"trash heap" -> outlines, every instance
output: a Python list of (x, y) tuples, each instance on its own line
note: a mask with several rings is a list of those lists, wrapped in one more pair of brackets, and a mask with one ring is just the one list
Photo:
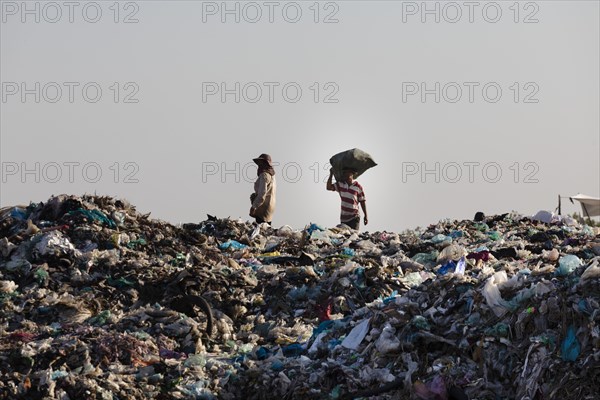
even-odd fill
[(208, 216), (204, 222), (175, 226), (138, 213), (127, 201), (107, 197), (59, 195), (43, 203), (0, 209), (0, 398), (23, 399), (349, 399), (362, 398), (385, 399), (594, 399), (600, 392), (600, 237), (597, 229), (567, 219), (547, 224), (513, 213), (461, 221), (444, 220), (427, 228), (402, 232), (355, 232), (343, 226), (328, 229), (312, 223), (300, 230)]

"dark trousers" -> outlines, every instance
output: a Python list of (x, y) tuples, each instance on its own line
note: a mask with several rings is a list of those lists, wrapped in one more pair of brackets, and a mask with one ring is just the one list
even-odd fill
[(341, 223), (345, 224), (346, 225), (355, 230), (358, 230), (360, 225), (360, 216), (358, 216), (348, 221), (342, 221)]
[(257, 223), (260, 224), (265, 222), (269, 225), (271, 225), (271, 222), (270, 221), (268, 222), (263, 219), (264, 218), (259, 217), (255, 217)]

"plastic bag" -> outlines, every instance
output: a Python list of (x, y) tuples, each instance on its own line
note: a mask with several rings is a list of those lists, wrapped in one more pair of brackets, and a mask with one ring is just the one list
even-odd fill
[(600, 268), (598, 265), (598, 260), (595, 260), (590, 266), (586, 268), (586, 269), (581, 276), (581, 278), (580, 282), (584, 282), (588, 280), (589, 279), (600, 277)]
[(219, 245), (219, 249), (224, 250), (230, 248), (237, 250), (246, 248), (247, 246), (234, 240), (229, 240)]
[(582, 261), (577, 256), (573, 255), (567, 255), (559, 258), (559, 267), (556, 272), (557, 275), (565, 276), (570, 274), (577, 268), (582, 265)]
[(455, 271), (456, 274), (462, 275), (465, 273), (466, 263), (465, 257), (462, 257), (458, 262)]
[(375, 344), (378, 351), (383, 354), (397, 350), (400, 346), (400, 341), (395, 335), (395, 330), (387, 321), (380, 335)]
[(487, 281), (484, 287), (483, 292), (485, 298), (488, 306), (492, 309), (496, 316), (500, 317), (504, 315), (507, 311), (506, 304), (505, 300), (501, 297), (500, 289), (499, 291), (498, 285), (508, 280), (505, 271), (501, 271), (496, 273), (491, 277)]
[(561, 356), (563, 360), (568, 361), (575, 361), (580, 353), (581, 349), (580, 343), (577, 339), (575, 329), (572, 325), (568, 329), (567, 334), (561, 346)]
[(436, 260), (441, 262), (453, 260), (451, 261), (457, 261), (466, 254), (465, 249), (459, 245), (454, 244), (446, 247), (442, 250)]
[(345, 339), (343, 340), (342, 345), (346, 348), (354, 350), (357, 350), (364, 338), (368, 332), (369, 328), (370, 318), (368, 318), (363, 320), (359, 323), (355, 325), (355, 326)]

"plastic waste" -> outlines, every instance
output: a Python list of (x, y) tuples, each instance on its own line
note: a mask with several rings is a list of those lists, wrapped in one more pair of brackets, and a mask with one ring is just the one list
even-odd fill
[(192, 354), (183, 362), (184, 366), (189, 367), (193, 367), (197, 366), (199, 367), (203, 367), (207, 364), (207, 360), (206, 357), (200, 354)]
[(380, 335), (375, 344), (376, 348), (380, 353), (384, 354), (398, 350), (400, 346), (400, 341), (395, 335), (396, 330), (388, 323), (386, 323), (382, 330)]
[(255, 227), (250, 236), (250, 240), (253, 240), (260, 234), (261, 228), (260, 224)]
[(438, 269), (437, 273), (441, 275), (445, 275), (445, 274), (454, 272), (456, 268), (456, 263), (453, 261), (448, 261), (447, 263), (443, 265)]
[(414, 389), (415, 393), (418, 398), (425, 400), (447, 400), (447, 389), (443, 378), (441, 375), (437, 375), (429, 382), (425, 383), (419, 382), (415, 382)]
[(283, 362), (279, 360), (274, 360), (271, 364), (271, 369), (274, 371), (278, 372), (283, 370), (284, 368), (285, 367)]
[(542, 253), (542, 257), (547, 261), (554, 262), (558, 260), (559, 258), (559, 253), (557, 249), (553, 249), (549, 251), (547, 250), (543, 250)]
[(353, 257), (355, 255), (355, 251), (353, 249), (345, 247), (344, 249), (343, 247), (341, 254), (349, 257)]
[(419, 272), (411, 272), (400, 278), (399, 280), (407, 286), (410, 287), (417, 287), (424, 282), (424, 280), (421, 273)]
[(462, 275), (465, 273), (466, 263), (465, 257), (461, 257), (461, 258), (458, 262), (455, 271), (456, 274)]
[(445, 247), (439, 254), (437, 258), (438, 263), (439, 262), (453, 261), (457, 261), (462, 257), (467, 254), (465, 250), (462, 246), (456, 244), (452, 244)]
[(231, 249), (238, 250), (246, 248), (247, 246), (235, 240), (227, 240), (227, 241), (219, 245), (220, 250)]
[(501, 271), (488, 278), (484, 287), (483, 292), (485, 298), (488, 306), (490, 307), (496, 316), (500, 317), (504, 315), (507, 311), (506, 302), (502, 297), (498, 285), (499, 285), (507, 281), (507, 276), (505, 271)]
[(113, 229), (117, 227), (114, 221), (101, 211), (96, 209), (89, 210), (85, 209), (79, 209), (70, 212), (69, 214), (75, 215), (76, 214), (81, 214), (87, 218), (91, 221), (96, 221), (107, 226)]
[(579, 355), (581, 350), (581, 346), (576, 336), (576, 332), (575, 328), (572, 324), (567, 330), (567, 334), (561, 345), (561, 356), (563, 360), (572, 362), (576, 360)]
[(35, 246), (35, 248), (39, 253), (41, 255), (52, 255), (56, 256), (67, 255), (72, 254), (78, 252), (72, 244), (67, 237), (66, 237), (59, 231), (52, 231), (43, 235), (39, 240)]
[(47, 282), (49, 278), (49, 273), (43, 268), (38, 268), (34, 274), (35, 277), (37, 282), (41, 285), (45, 285)]
[[(446, 219), (426, 227), (400, 232), (358, 233), (336, 228), (311, 231), (322, 239), (311, 239), (307, 229), (296, 231), (286, 226), (276, 229), (263, 224), (253, 240), (254, 222), (209, 216), (204, 222), (174, 225), (142, 215), (125, 202), (108, 197), (63, 195), (28, 207), (18, 217), (10, 217), (12, 207), (0, 208), (0, 307), (6, 317), (0, 328), (3, 357), (0, 391), (6, 398), (70, 398), (91, 393), (98, 398), (214, 398), (233, 399), (262, 394), (270, 398), (394, 398), (462, 399), (467, 398), (597, 398), (599, 374), (600, 342), (598, 289), (600, 245), (597, 228), (560, 221), (551, 224), (535, 223), (515, 212), (486, 216), (481, 223)], [(437, 262), (438, 250), (452, 257), (447, 238), (464, 250), (459, 258)], [(118, 225), (117, 231), (92, 215), (72, 210), (98, 210)], [(456, 266), (451, 279), (432, 272), (451, 262)], [(228, 252), (216, 248), (229, 241)], [(565, 262), (572, 260), (576, 256), (574, 269)], [(501, 239), (491, 241), (496, 231)]]
[(422, 316), (418, 315), (412, 318), (411, 324), (415, 327), (420, 330), (430, 330), (430, 325), (426, 318)]
[(442, 234), (437, 234), (430, 239), (431, 242), (435, 244), (442, 244), (442, 243), (446, 244), (450, 244), (452, 241), (453, 240), (451, 236), (449, 236)]
[(559, 258), (559, 266), (556, 272), (557, 275), (565, 276), (570, 274), (580, 266), (583, 264), (580, 258), (574, 255), (566, 255)]
[(581, 277), (580, 284), (584, 283), (589, 280), (592, 279), (600, 277), (600, 271), (599, 262), (597, 258), (593, 263), (588, 266), (582, 274)]
[(9, 294), (15, 291), (18, 287), (18, 286), (14, 281), (10, 281), (2, 280), (4, 281), (0, 281), (0, 293)]
[(139, 238), (141, 239), (132, 240), (128, 241), (126, 246), (131, 249), (136, 248), (139, 246), (143, 246), (147, 244), (146, 240), (143, 238)]
[(22, 220), (23, 221), (28, 219), (29, 214), (25, 208), (20, 207), (16, 206), (18, 207), (14, 207), (10, 208), (7, 216), (9, 216), (18, 220)]
[(256, 350), (255, 355), (258, 360), (263, 360), (267, 359), (270, 353), (268, 349), (262, 346), (257, 349)]
[(478, 223), (474, 223), (474, 228), (481, 232), (485, 232), (489, 231), (489, 227), (486, 223), (480, 222)]
[(306, 230), (309, 235), (310, 235), (315, 231), (325, 231), (325, 228), (321, 226), (314, 223), (311, 223)]
[(282, 351), (285, 357), (297, 357), (301, 355), (304, 351), (304, 347), (300, 344), (296, 343), (286, 346), (282, 347)]
[(57, 370), (59, 371), (53, 371), (51, 375), (51, 379), (53, 380), (57, 380), (68, 376), (70, 374), (66, 371), (62, 370)]
[(342, 342), (341, 345), (349, 349), (357, 350), (364, 338), (367, 334), (369, 330), (370, 318), (367, 318), (358, 323), (346, 337)]
[(495, 231), (488, 231), (487, 234), (490, 240), (495, 241), (501, 240), (502, 238), (501, 234), (499, 232)]
[(415, 254), (412, 258), (412, 260), (423, 265), (430, 265), (434, 264), (437, 260), (440, 253), (436, 250), (433, 251), (428, 253), (419, 253)]
[(532, 220), (546, 223), (548, 224), (560, 221), (560, 217), (551, 212), (543, 210), (539, 210), (535, 215), (531, 217)]
[(328, 232), (319, 230), (315, 230), (311, 233), (310, 238), (312, 240), (321, 241), (327, 243), (331, 243), (331, 238)]

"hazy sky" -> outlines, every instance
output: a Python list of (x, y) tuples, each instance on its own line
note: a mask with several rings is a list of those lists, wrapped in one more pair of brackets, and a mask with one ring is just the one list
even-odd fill
[[(442, 218), (471, 218), (478, 210), (490, 215), (515, 210), (525, 214), (556, 208), (558, 194), (600, 196), (599, 1), (471, 2), (343, 1), (249, 2), (151, 1), (44, 2), (1, 1), (1, 150), (2, 174), (0, 206), (46, 200), (53, 193), (95, 193), (127, 198), (141, 211), (174, 223), (205, 220), (206, 214), (247, 218), (255, 173), (251, 159), (266, 151), (275, 160), (278, 189), (274, 226), (288, 224), (298, 229), (312, 221), (331, 227), (339, 222), (339, 197), (325, 190), (329, 156), (355, 146), (370, 153), (379, 165), (358, 178), (365, 190), (370, 220), (367, 230), (401, 230), (435, 222)], [(568, 202), (563, 202), (563, 212), (580, 211)]]

